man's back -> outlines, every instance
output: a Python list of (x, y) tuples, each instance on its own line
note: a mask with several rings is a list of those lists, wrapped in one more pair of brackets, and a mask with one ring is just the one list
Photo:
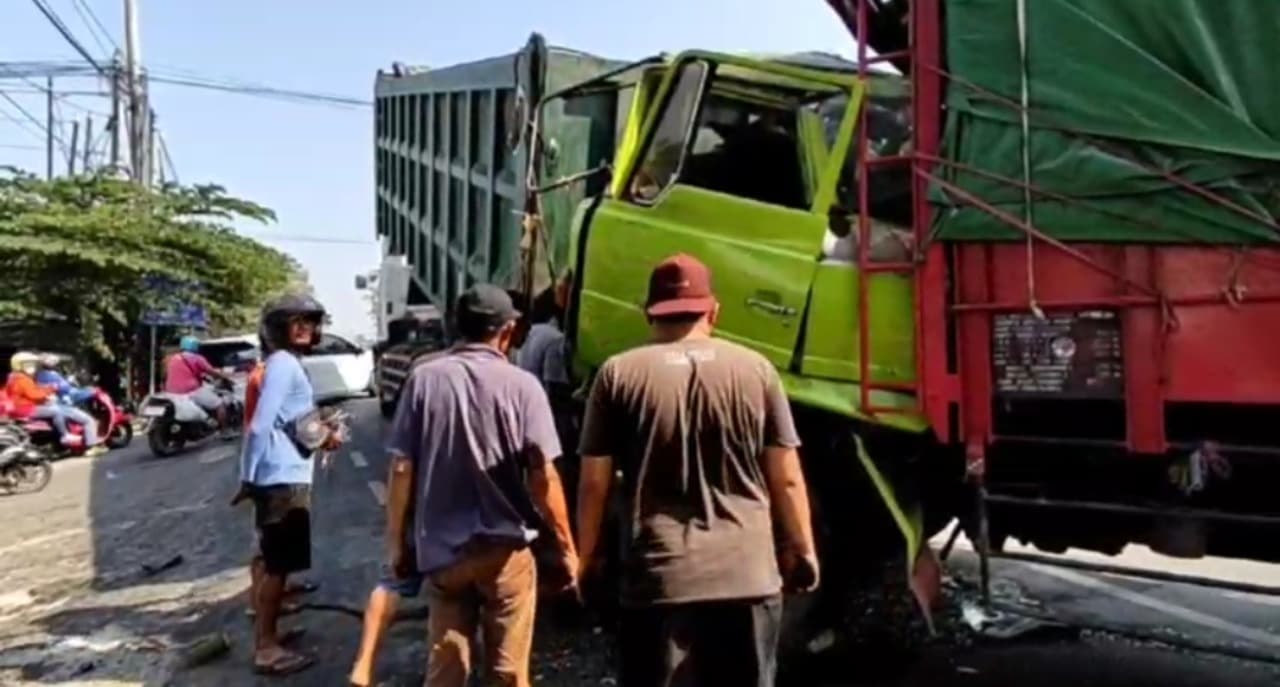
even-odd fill
[(464, 546), (479, 538), (528, 542), (534, 537), (539, 520), (524, 486), (522, 457), (533, 447), (546, 459), (555, 459), (561, 452), (544, 394), (536, 378), (510, 363), (493, 347), (476, 344), (456, 347), (448, 354), (416, 366), (393, 425), (389, 448), (406, 456), (415, 464), (416, 486), (415, 540), (420, 569), (427, 574), (455, 563)]
[(166, 363), (165, 386), (165, 391), (169, 393), (182, 394), (188, 394), (200, 388), (203, 382), (202, 377), (213, 369), (210, 363), (202, 355), (181, 351), (170, 356)]
[(628, 553), (623, 584), (624, 604), (673, 603), (776, 595), (781, 585), (773, 547), (770, 502), (761, 457), (767, 445), (798, 446), (778, 376), (766, 359), (745, 348), (716, 338), (647, 345), (611, 358), (599, 371), (585, 423), (581, 454), (614, 456), (622, 470), (631, 515)]

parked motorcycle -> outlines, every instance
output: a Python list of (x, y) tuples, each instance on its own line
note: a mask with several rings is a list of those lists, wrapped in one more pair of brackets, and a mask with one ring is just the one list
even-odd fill
[[(218, 432), (217, 420), (183, 394), (155, 393), (147, 397), (140, 406), (139, 413), (147, 422), (148, 445), (156, 457), (170, 457), (182, 451), (188, 443), (199, 441)], [(234, 388), (230, 382), (219, 382), (215, 386), (224, 403), (228, 427), (239, 428), (243, 417), (243, 403), (234, 392)]]
[(32, 444), (22, 429), (12, 422), (6, 422), (0, 429), (0, 493), (11, 494), (37, 493), (47, 487), (51, 480), (53, 471), (48, 454)]

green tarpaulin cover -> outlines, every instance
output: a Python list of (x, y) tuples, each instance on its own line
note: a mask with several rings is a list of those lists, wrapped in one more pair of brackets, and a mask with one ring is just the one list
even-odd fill
[[(956, 77), (948, 86), (943, 157), (1003, 177), (1022, 181), (1024, 143), (1030, 156), (1031, 185), (1080, 202), (1066, 202), (1035, 193), (1031, 209), (1033, 225), (1054, 237), (1076, 241), (1254, 244), (1280, 241), (1273, 219), (1280, 211), (1280, 0), (1024, 0), (1025, 63), (1019, 37), (1018, 0), (950, 0), (944, 3), (946, 69)], [(949, 239), (1006, 240), (1025, 236), (1017, 229), (934, 188), (938, 236)], [(1020, 219), (1024, 216), (1023, 187), (943, 166), (938, 174)], [(1240, 206), (1235, 211), (1180, 187), (1161, 173), (1172, 173)], [(1024, 137), (1020, 111), (1024, 66), (1029, 97), (1030, 137)]]

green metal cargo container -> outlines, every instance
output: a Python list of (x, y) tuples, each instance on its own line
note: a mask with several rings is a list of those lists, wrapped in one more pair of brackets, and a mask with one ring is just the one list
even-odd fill
[[(525, 278), (522, 221), (527, 187), (528, 135), (532, 107), (543, 95), (602, 74), (623, 64), (583, 53), (547, 46), (536, 33), (525, 48), (513, 54), (439, 69), (405, 70), (378, 73), (375, 90), (376, 211), (378, 236), (383, 237), (385, 254), (406, 256), (413, 269), (409, 303), (428, 301), (446, 309), (459, 292), (477, 281), (488, 281), (515, 289)], [(562, 178), (611, 161), (618, 127), (601, 126), (601, 122), (620, 122), (626, 115), (615, 93), (610, 98), (554, 100), (543, 110), (543, 178)], [(605, 178), (590, 178), (542, 196), (547, 242), (536, 250), (534, 284), (544, 284), (567, 263), (569, 226), (574, 209), (585, 196), (601, 191)]]

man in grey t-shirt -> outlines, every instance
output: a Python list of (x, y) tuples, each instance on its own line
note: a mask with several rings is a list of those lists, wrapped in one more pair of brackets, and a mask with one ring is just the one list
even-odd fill
[[(584, 421), (578, 526), (584, 578), (601, 557), (599, 544), (606, 503), (615, 468), (622, 471), (621, 493), (626, 505), (622, 582), (619, 679), (622, 687), (654, 687), (683, 684), (771, 687), (774, 681), (784, 586), (809, 591), (818, 584), (818, 570), (806, 489), (797, 452), (800, 441), (778, 373), (761, 354), (711, 336), (718, 312), (708, 268), (691, 256), (679, 255), (662, 262), (652, 272), (646, 309), (652, 333), (652, 342), (609, 358), (595, 375)], [(775, 524), (782, 535), (780, 548), (774, 540)]]
[[(454, 315), (461, 341), (446, 355), (416, 367), (407, 383), (392, 426), (388, 448), (392, 456), (388, 493), (388, 548), (393, 569), (415, 568), (425, 576), (430, 606), (428, 685), (464, 685), (470, 673), (470, 638), (482, 627), (489, 680), (520, 687), (528, 685), (537, 575), (530, 545), (544, 523), (560, 545), (559, 568), (566, 586), (576, 586), (577, 563), (563, 490), (553, 461), (562, 453), (546, 395), (536, 377), (508, 362), (506, 355), (519, 315), (506, 291), (481, 283), (459, 297)], [(416, 565), (408, 564), (403, 524), (412, 523), (411, 538)]]

